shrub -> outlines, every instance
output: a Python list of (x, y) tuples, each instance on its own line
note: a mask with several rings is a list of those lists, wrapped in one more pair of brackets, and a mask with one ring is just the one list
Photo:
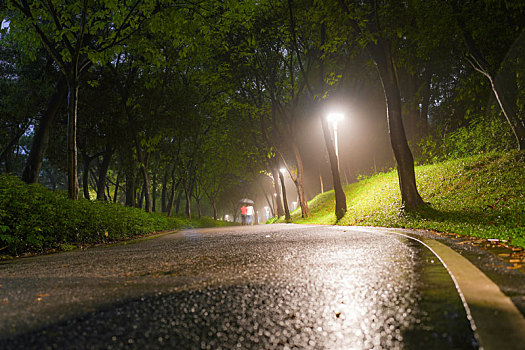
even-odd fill
[(223, 223), (205, 219), (199, 220), (188, 220), (180, 217), (170, 218), (163, 214), (157, 213), (149, 214), (137, 208), (125, 207), (119, 204), (81, 199), (77, 201), (69, 200), (64, 192), (53, 192), (38, 184), (28, 185), (14, 176), (8, 175), (0, 175), (0, 255), (18, 255), (28, 252), (41, 252), (51, 250), (70, 250), (72, 245), (92, 244), (120, 240), (156, 231), (186, 227), (213, 226), (219, 225)]

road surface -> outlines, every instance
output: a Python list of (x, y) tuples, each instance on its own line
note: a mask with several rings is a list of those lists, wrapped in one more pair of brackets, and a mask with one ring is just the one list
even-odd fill
[(97, 248), (16, 260), (0, 264), (0, 348), (11, 349), (119, 348), (235, 349), (418, 349), (477, 348), (478, 344), (461, 299), (447, 271), (433, 253), (424, 246), (406, 237), (385, 232), (343, 227), (288, 225), (283, 224), (213, 229), (187, 230), (135, 244)]

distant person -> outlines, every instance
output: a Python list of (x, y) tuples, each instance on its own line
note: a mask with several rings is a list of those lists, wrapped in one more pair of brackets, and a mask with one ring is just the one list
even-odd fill
[(241, 212), (242, 225), (246, 225), (247, 219), (247, 215), (248, 209), (243, 203), (243, 205), (240, 210)]
[(254, 209), (251, 205), (247, 207), (247, 221), (249, 225), (253, 225), (254, 217)]

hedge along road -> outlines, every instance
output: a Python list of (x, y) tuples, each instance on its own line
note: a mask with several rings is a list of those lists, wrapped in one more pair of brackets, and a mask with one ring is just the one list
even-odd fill
[[(261, 348), (362, 349), (421, 348), (432, 349), (455, 348), (472, 349), (484, 345), (487, 350), (495, 344), (520, 348), (519, 334), (506, 343), (509, 333), (484, 338), (484, 334), (471, 330), (477, 327), (474, 310), (465, 305), (454, 281), (440, 261), (428, 247), (410, 237), (379, 229), (292, 225), (263, 225), (263, 226), (189, 230), (130, 245), (107, 247), (16, 260), (0, 264), (0, 348), (57, 348), (211, 348)], [(482, 304), (483, 308), (492, 307), (500, 314), (500, 305)], [(474, 320), (469, 321), (469, 313), (474, 314)]]

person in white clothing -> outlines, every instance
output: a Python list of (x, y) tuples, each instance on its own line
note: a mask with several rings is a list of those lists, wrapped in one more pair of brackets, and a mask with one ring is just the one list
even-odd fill
[(253, 225), (254, 217), (254, 210), (253, 206), (249, 205), (247, 208), (247, 215), (246, 213), (247, 219), (247, 224), (249, 225)]

